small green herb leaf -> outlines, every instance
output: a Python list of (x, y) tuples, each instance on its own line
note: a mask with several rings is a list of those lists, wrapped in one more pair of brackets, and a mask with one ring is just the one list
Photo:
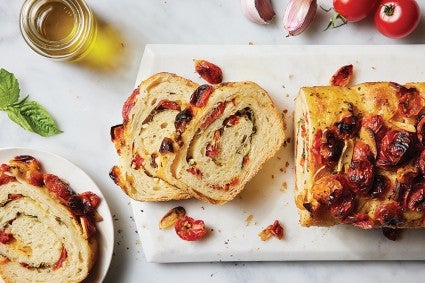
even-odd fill
[(0, 69), (0, 109), (4, 110), (9, 105), (17, 101), (19, 97), (19, 91), (20, 93), (19, 84), (14, 75), (3, 69)]
[(25, 117), (25, 116), (22, 115), (19, 108), (11, 106), (9, 106), (6, 111), (7, 111), (8, 117), (14, 122), (26, 130), (31, 131), (33, 132), (32, 128), (30, 124)]
[(24, 102), (24, 103), (20, 105), (20, 111), (21, 115), (25, 118), (30, 125), (32, 129), (32, 131), (42, 136), (51, 136), (56, 134), (63, 133), (58, 127), (52, 116), (48, 112), (47, 110), (38, 103), (34, 101)]
[(20, 94), (19, 84), (14, 75), (3, 69), (0, 69), (0, 110), (6, 111), (10, 119), (26, 130), (36, 133), (44, 137), (62, 133), (61, 131), (52, 117), (41, 105), (34, 101), (28, 101), (28, 95), (19, 101), (19, 92)]

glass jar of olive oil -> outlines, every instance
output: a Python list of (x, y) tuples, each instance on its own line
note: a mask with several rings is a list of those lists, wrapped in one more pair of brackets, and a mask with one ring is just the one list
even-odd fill
[(21, 8), (20, 19), (20, 26), (23, 37), (28, 44), (33, 50), (42, 55), (50, 58), (60, 60), (75, 61), (84, 57), (89, 51), (93, 42), (96, 38), (97, 28), (96, 20), (92, 12), (84, 0), (26, 0)]

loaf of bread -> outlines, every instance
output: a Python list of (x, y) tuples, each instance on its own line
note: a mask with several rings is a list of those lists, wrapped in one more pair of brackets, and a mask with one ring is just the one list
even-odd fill
[[(188, 121), (183, 129), (178, 129), (180, 149), (176, 153), (176, 157), (173, 163), (172, 171), (175, 176), (187, 185), (192, 195), (201, 200), (215, 204), (222, 204), (233, 199), (243, 189), (245, 185), (258, 171), (263, 163), (275, 154), (284, 141), (284, 128), (282, 115), (274, 105), (266, 91), (252, 81), (224, 83), (212, 86), (208, 85), (201, 86), (192, 98), (190, 106), (183, 110), (180, 114), (191, 113), (192, 118)], [(176, 120), (176, 125), (181, 121)]]
[(126, 194), (135, 200), (144, 201), (162, 201), (184, 199), (189, 198), (190, 195), (183, 184), (170, 174), (165, 179), (163, 173), (160, 177), (158, 172), (164, 172), (164, 163), (160, 161), (160, 151), (164, 153), (164, 146), (169, 152), (173, 148), (167, 148), (167, 140), (175, 132), (174, 122), (176, 115), (188, 104), (190, 97), (199, 85), (195, 83), (170, 73), (159, 73), (142, 82), (125, 103), (122, 111), (123, 123), (111, 128), (111, 136), (119, 156), (119, 164), (112, 168), (110, 175)]
[(403, 85), (392, 82), (368, 82), (349, 87), (327, 86), (303, 87), (296, 98), (294, 118), (296, 143), (296, 185), (295, 198), (299, 213), (301, 226), (328, 226), (336, 224), (350, 224), (364, 229), (379, 228), (408, 228), (425, 226), (425, 208), (424, 204), (425, 188), (425, 83), (411, 83)]
[(234, 198), (244, 187), (247, 182), (256, 174), (263, 163), (277, 152), (284, 140), (284, 128), (282, 115), (276, 108), (266, 91), (253, 82), (237, 82), (212, 85), (199, 85), (176, 75), (167, 73), (159, 73), (142, 82), (139, 87), (127, 100), (123, 108), (123, 124), (111, 128), (111, 135), (119, 156), (119, 165), (113, 167), (110, 175), (126, 194), (136, 200), (149, 201), (173, 200), (194, 197), (212, 204), (222, 204)]
[(0, 165), (0, 276), (7, 282), (81, 282), (87, 277), (97, 257), (97, 243), (94, 207), (99, 200), (93, 193), (74, 194), (67, 184), (56, 176), (42, 172), (38, 161), (30, 156), (17, 156), (7, 164)]

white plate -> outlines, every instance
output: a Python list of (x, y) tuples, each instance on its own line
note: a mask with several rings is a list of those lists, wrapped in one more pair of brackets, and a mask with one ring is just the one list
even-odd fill
[(102, 282), (106, 275), (111, 261), (114, 243), (114, 234), (112, 217), (107, 203), (101, 191), (90, 177), (78, 167), (69, 161), (57, 155), (51, 153), (33, 149), (19, 148), (5, 148), (0, 150), (0, 164), (6, 163), (14, 157), (20, 155), (29, 155), (35, 157), (41, 164), (45, 172), (54, 174), (69, 183), (71, 187), (77, 194), (86, 191), (90, 191), (96, 194), (101, 198), (101, 202), (97, 210), (104, 220), (97, 223), (99, 238), (99, 255), (98, 259), (85, 282)]
[[(193, 59), (206, 59), (222, 67), (225, 81), (253, 80), (268, 91), (280, 110), (288, 110), (287, 123), (287, 134), (292, 137), (292, 142), (264, 165), (262, 169), (235, 200), (222, 206), (209, 205), (196, 200), (179, 201), (160, 203), (146, 203), (132, 202), (136, 223), (147, 260), (157, 262), (214, 261), (281, 260), (369, 260), (373, 259), (386, 260), (390, 259), (411, 260), (425, 259), (424, 229), (404, 233), (401, 240), (395, 242), (387, 240), (382, 234), (380, 230), (366, 231), (353, 227), (343, 225), (327, 228), (316, 227), (304, 228), (300, 226), (297, 211), (294, 203), (293, 148), (293, 100), (301, 86), (327, 85), (330, 78), (339, 67), (353, 63), (355, 71), (354, 83), (368, 81), (393, 81), (401, 83), (425, 80), (425, 46), (417, 45), (385, 46), (212, 46), (147, 45), (141, 62), (136, 84), (153, 74), (162, 71), (173, 72), (200, 83), (204, 83), (194, 71)], [(178, 238), (173, 229), (165, 231), (158, 229), (158, 221), (169, 209), (181, 204), (190, 216), (204, 220), (207, 226), (213, 230), (206, 239), (198, 242), (186, 242)], [(280, 241), (274, 238), (267, 241), (261, 241), (257, 234), (276, 219), (280, 220), (285, 229), (285, 238)], [(290, 164), (285, 172), (285, 161)], [(246, 221), (251, 214), (252, 220)]]

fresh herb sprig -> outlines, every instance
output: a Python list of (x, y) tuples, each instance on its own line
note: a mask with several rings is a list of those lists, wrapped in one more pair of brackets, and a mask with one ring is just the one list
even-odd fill
[(10, 73), (4, 69), (0, 69), (0, 110), (7, 112), (8, 117), (14, 122), (26, 130), (30, 131), (45, 137), (58, 134), (63, 132), (58, 127), (52, 116), (48, 112), (47, 110), (38, 103), (34, 101), (28, 101), (28, 95), (22, 99), (19, 99), (20, 93), (19, 84), (13, 73)]

